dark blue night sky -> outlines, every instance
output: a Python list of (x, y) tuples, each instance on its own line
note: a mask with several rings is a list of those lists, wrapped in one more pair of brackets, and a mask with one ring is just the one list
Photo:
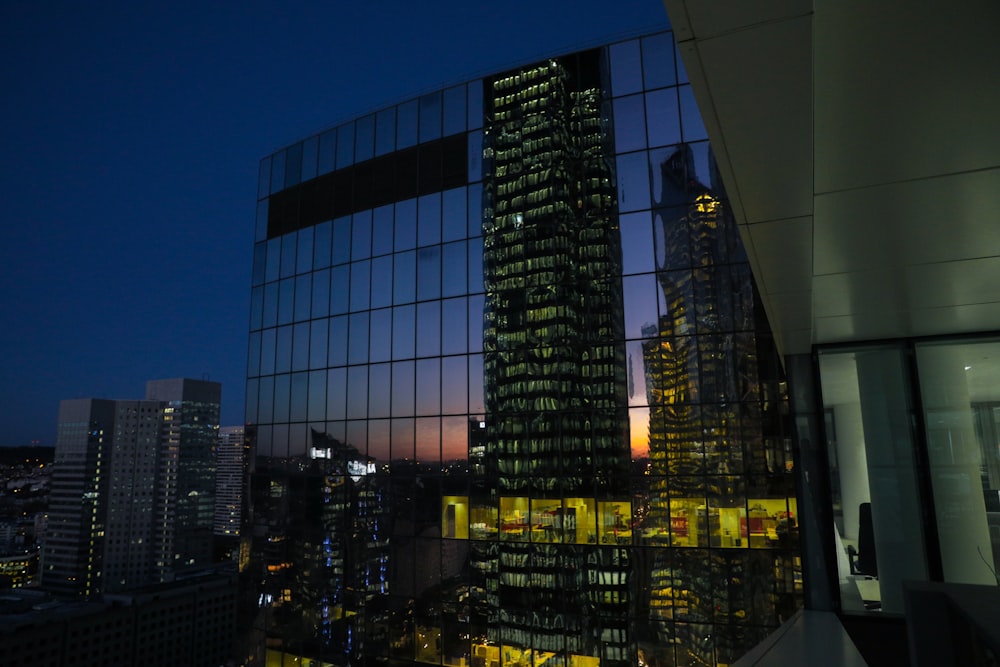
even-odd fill
[(322, 2), (93, 2), (7, 0), (0, 4), (0, 306), (0, 445), (53, 443), (59, 399), (80, 397), (139, 398), (148, 379), (185, 376), (223, 382), (223, 424), (242, 423), (252, 237), (258, 161), (269, 152), (340, 121), (441, 86), (545, 56), (665, 27), (668, 21), (661, 0), (618, 2), (535, 0), (498, 3), (373, 1), (366, 3)]

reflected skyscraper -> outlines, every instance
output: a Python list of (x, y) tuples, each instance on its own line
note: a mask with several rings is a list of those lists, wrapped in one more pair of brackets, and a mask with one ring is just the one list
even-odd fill
[(784, 452), (783, 394), (771, 352), (739, 241), (711, 175), (709, 152), (686, 81), (675, 67), (670, 32), (530, 64), (401, 103), (321, 133), (265, 158), (261, 166), (251, 312), (247, 420), (256, 427), (253, 491), (254, 574), (261, 582), (258, 626), (270, 665), (311, 659), (333, 664), (441, 664), (461, 667), (727, 664), (757, 641), (795, 600), (794, 538), (776, 529), (795, 513), (784, 464), (767, 467), (765, 451)]
[(595, 50), (509, 72), (489, 81), (485, 149), (484, 273), (486, 286), (485, 369), (488, 466), (485, 479), (490, 498), (474, 498), (474, 509), (500, 518), (499, 545), (491, 544), (482, 557), (499, 561), (487, 579), (483, 601), (490, 617), (488, 640), (505, 651), (505, 661), (533, 658), (580, 664), (629, 664), (628, 621), (628, 552), (617, 547), (619, 538), (631, 530), (627, 478), (630, 450), (628, 442), (621, 283), (621, 256), (608, 129), (601, 83), (601, 53)]

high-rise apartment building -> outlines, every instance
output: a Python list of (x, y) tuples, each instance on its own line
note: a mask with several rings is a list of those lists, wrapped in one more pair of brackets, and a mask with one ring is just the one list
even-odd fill
[(222, 385), (207, 381), (180, 379), (148, 382), (145, 400), (76, 399), (61, 402), (60, 408), (48, 531), (43, 549), (42, 587), (60, 595), (91, 597), (99, 594), (130, 590), (171, 579), (180, 572), (212, 563), (212, 525), (215, 491), (214, 445), (217, 432)]
[(671, 32), (540, 61), (404, 102), (306, 139), (262, 160), (251, 307), (247, 421), (255, 425), (252, 497), (260, 632), (267, 636), (267, 664), (291, 664), (307, 659), (331, 664), (560, 665), (711, 665), (731, 663), (797, 609), (801, 594), (796, 503), (784, 384), (747, 262)]

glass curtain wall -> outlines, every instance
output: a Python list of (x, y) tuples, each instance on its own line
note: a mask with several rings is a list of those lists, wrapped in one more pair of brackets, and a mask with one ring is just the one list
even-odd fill
[(1000, 433), (997, 429), (1000, 404), (997, 382), (1000, 377), (1000, 344), (994, 340), (897, 341), (854, 348), (824, 349), (818, 355), (823, 403), (842, 609), (904, 613), (903, 582), (907, 580), (996, 585), (1000, 553)]
[(247, 420), (256, 425), (251, 568), (261, 583), (257, 629), (267, 639), (266, 664), (436, 664), (484, 667), (515, 665), (711, 665), (732, 663), (800, 606), (801, 580), (785, 385), (696, 107), (669, 32), (544, 61), (405, 102), (309, 138), (262, 161), (251, 305)]

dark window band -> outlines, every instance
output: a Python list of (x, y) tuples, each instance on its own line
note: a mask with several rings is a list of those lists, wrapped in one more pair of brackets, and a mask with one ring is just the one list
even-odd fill
[(268, 239), (317, 224), (327, 220), (403, 200), (449, 189), (467, 184), (468, 134), (461, 133), (362, 162), (315, 178), (272, 195), (269, 201), (267, 235)]

